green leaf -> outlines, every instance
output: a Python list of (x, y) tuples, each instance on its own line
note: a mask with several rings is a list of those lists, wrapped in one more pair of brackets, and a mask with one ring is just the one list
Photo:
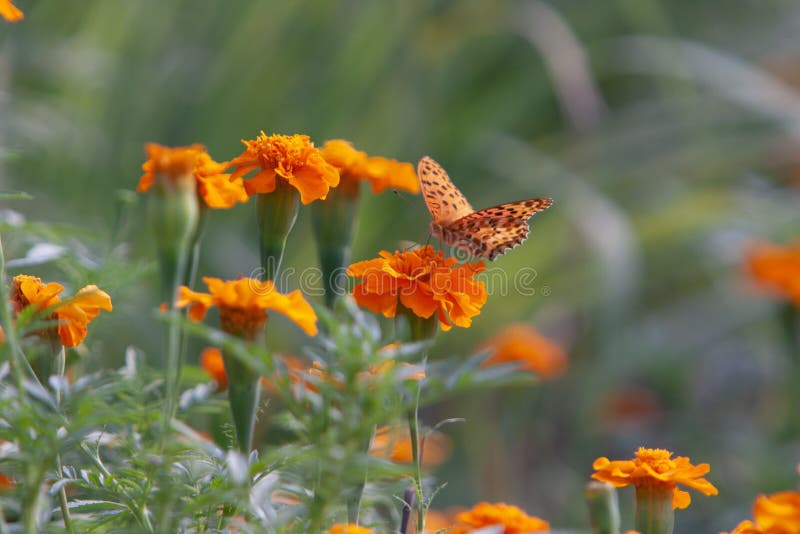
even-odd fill
[(33, 196), (27, 193), (20, 191), (0, 191), (0, 200), (30, 200), (34, 198)]

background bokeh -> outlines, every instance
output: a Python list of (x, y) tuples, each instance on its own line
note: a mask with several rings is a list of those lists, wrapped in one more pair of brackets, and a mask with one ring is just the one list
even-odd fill
[[(24, 270), (76, 286), (96, 282), (112, 294), (116, 310), (93, 326), (91, 368), (120, 366), (126, 345), (143, 347), (157, 366), (160, 326), (153, 318), (158, 282), (142, 199), (133, 194), (148, 140), (170, 145), (204, 143), (216, 160), (230, 159), (241, 151), (240, 140), (259, 133), (308, 133), (316, 142), (343, 137), (369, 153), (415, 162), (426, 153), (441, 162), (476, 208), (532, 196), (553, 196), (556, 205), (535, 219), (529, 241), (490, 266), (511, 280), (508, 295), (497, 290), (471, 328), (440, 334), (433, 354), (468, 354), (509, 322), (528, 321), (569, 350), (570, 368), (561, 378), (532, 387), (478, 394), (427, 410), (427, 420), (463, 416), (467, 422), (446, 428), (455, 441), (454, 455), (437, 473), (447, 484), (434, 506), (469, 505), (478, 500), (508, 500), (565, 528), (586, 525), (580, 496), (595, 456), (628, 457), (639, 444), (667, 448), (713, 466), (709, 479), (721, 489), (719, 498), (701, 497), (677, 519), (682, 533), (727, 530), (747, 515), (755, 493), (797, 487), (798, 433), (785, 422), (800, 411), (788, 402), (792, 361), (778, 303), (751, 288), (740, 263), (748, 241), (767, 239), (784, 243), (797, 235), (800, 221), (800, 5), (794, 1), (613, 0), (608, 2), (515, 0), (270, 1), (218, 0), (17, 0), (27, 19), (0, 29), (0, 190), (24, 190), (36, 198), (2, 205), (3, 235), (13, 272)], [(353, 257), (365, 260), (404, 241), (425, 241), (429, 217), (419, 196), (364, 193)], [(257, 265), (253, 205), (212, 213), (199, 272), (225, 278), (248, 273)], [(291, 236), (286, 263), (299, 271), (317, 262), (306, 211)], [(301, 335), (275, 340), (283, 350), (299, 350)], [(532, 268), (537, 275), (515, 291), (515, 275)]]

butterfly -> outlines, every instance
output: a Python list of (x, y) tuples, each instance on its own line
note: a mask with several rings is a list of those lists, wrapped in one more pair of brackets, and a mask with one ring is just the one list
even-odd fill
[(465, 197), (452, 182), (443, 168), (431, 158), (426, 156), (421, 159), (418, 165), (418, 175), (423, 195), (432, 219), (429, 232), (446, 244), (460, 248), (472, 256), (492, 260), (519, 245), (528, 237), (529, 229), (527, 222), (534, 214), (550, 207), (553, 201), (549, 198), (530, 199), (506, 203), (476, 211), (471, 206)]

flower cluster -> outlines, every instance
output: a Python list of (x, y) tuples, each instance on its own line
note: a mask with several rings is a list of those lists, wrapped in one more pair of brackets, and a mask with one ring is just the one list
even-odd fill
[(746, 258), (746, 266), (753, 280), (761, 286), (791, 302), (796, 306), (800, 306), (800, 240), (787, 246), (781, 246), (768, 243), (760, 243), (751, 247)]
[(742, 521), (730, 534), (800, 534), (800, 492), (794, 491), (783, 491), (768, 495), (761, 495), (756, 498), (753, 507), (753, 520)]
[(63, 285), (53, 282), (45, 284), (40, 278), (27, 275), (14, 276), (11, 299), (15, 312), (19, 314), (29, 307), (33, 307), (37, 313), (48, 313), (46, 318), (58, 322), (56, 326), (41, 333), (49, 337), (58, 336), (62, 345), (69, 347), (75, 347), (83, 341), (87, 333), (87, 325), (102, 311), (112, 311), (112, 304), (109, 295), (94, 285), (87, 286), (78, 291), (74, 297), (63, 301), (59, 295), (64, 289)]
[(485, 270), (485, 264), (481, 262), (457, 265), (457, 259), (444, 257), (443, 252), (437, 252), (429, 245), (408, 251), (381, 252), (379, 258), (355, 263), (348, 268), (348, 275), (363, 280), (353, 288), (353, 296), (358, 304), (387, 317), (396, 317), (399, 304), (421, 318), (431, 318), (435, 313), (443, 330), (449, 330), (452, 326), (469, 327), (487, 299), (487, 295), (484, 282), (474, 277)]
[(340, 179), (338, 170), (326, 161), (307, 135), (267, 135), (262, 131), (255, 140), (241, 140), (246, 149), (229, 163), (230, 167), (235, 168), (232, 177), (237, 178), (245, 176), (252, 172), (257, 171), (254, 176), (245, 182), (245, 189), (249, 195), (260, 193), (272, 193), (277, 188), (277, 180), (282, 180), (299, 192), (303, 204), (325, 199), (330, 189), (338, 185)]
[(169, 190), (184, 182), (195, 185), (197, 193), (207, 207), (214, 208), (230, 208), (238, 202), (245, 202), (248, 198), (242, 180), (225, 173), (228, 163), (218, 163), (211, 158), (204, 146), (199, 144), (183, 147), (169, 147), (154, 143), (148, 143), (145, 148), (149, 159), (141, 166), (144, 171), (136, 190), (144, 193), (155, 185)]
[(683, 509), (689, 506), (691, 498), (688, 492), (678, 489), (677, 485), (680, 484), (696, 490), (706, 495), (717, 495), (717, 489), (702, 476), (710, 471), (709, 464), (692, 465), (688, 457), (672, 457), (672, 453), (664, 449), (651, 449), (640, 447), (635, 454), (635, 458), (628, 460), (611, 461), (607, 458), (601, 457), (594, 461), (592, 468), (596, 471), (592, 476), (594, 479), (609, 483), (615, 487), (635, 486), (638, 490), (666, 490), (672, 492), (672, 506), (676, 509)]
[(484, 348), (491, 351), (483, 365), (492, 365), (508, 363), (518, 363), (521, 370), (533, 372), (545, 379), (558, 378), (567, 368), (567, 353), (561, 346), (542, 335), (529, 324), (518, 323), (507, 326), (487, 342)]
[(365, 152), (357, 150), (347, 141), (339, 139), (326, 141), (322, 150), (323, 158), (329, 163), (337, 168), (343, 180), (365, 180), (369, 182), (374, 193), (380, 193), (387, 189), (399, 189), (414, 193), (419, 193), (419, 183), (412, 164), (381, 157), (369, 157)]
[(316, 314), (298, 289), (287, 295), (279, 293), (272, 282), (246, 278), (230, 281), (205, 276), (203, 280), (209, 288), (209, 293), (196, 292), (184, 286), (180, 288), (180, 295), (176, 305), (180, 308), (188, 308), (189, 317), (195, 321), (202, 321), (210, 307), (219, 307), (222, 330), (240, 336), (246, 339), (252, 339), (268, 320), (267, 310), (276, 311), (285, 315), (303, 329), (310, 336), (317, 335)]

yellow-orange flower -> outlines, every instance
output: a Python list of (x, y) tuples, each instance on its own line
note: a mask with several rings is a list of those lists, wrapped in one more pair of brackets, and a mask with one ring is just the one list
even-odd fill
[(330, 528), (328, 532), (330, 534), (373, 534), (373, 530), (368, 528), (362, 527), (357, 525), (341, 523), (337, 523)]
[(419, 192), (419, 184), (413, 164), (380, 157), (369, 157), (365, 152), (357, 150), (347, 141), (339, 139), (325, 141), (322, 150), (322, 154), (325, 160), (337, 168), (343, 180), (350, 178), (356, 180), (366, 180), (370, 182), (373, 192), (377, 194), (389, 188), (396, 189), (401, 189), (415, 194)]
[(8, 21), (11, 22), (16, 22), (24, 18), (24, 13), (12, 4), (11, 0), (0, 0), (0, 15)]
[(337, 187), (340, 179), (338, 170), (323, 158), (320, 150), (316, 148), (307, 135), (274, 135), (268, 136), (262, 131), (255, 140), (241, 140), (246, 147), (243, 153), (229, 162), (229, 167), (237, 167), (232, 176), (236, 178), (242, 177), (255, 170), (260, 169), (253, 177), (245, 182), (246, 191), (250, 195), (258, 193), (271, 193), (276, 189), (278, 176), (299, 191), (302, 203), (307, 204), (318, 199), (325, 199), (331, 187)]
[(683, 509), (689, 506), (691, 499), (688, 492), (678, 489), (677, 484), (681, 484), (707, 495), (717, 495), (718, 490), (702, 476), (710, 472), (710, 466), (706, 464), (692, 465), (688, 457), (672, 457), (672, 453), (664, 449), (648, 449), (641, 446), (636, 453), (636, 457), (631, 460), (611, 461), (603, 456), (594, 461), (593, 467), (596, 471), (591, 477), (597, 480), (607, 482), (616, 487), (634, 486), (640, 488), (673, 489), (673, 509)]
[(541, 377), (546, 379), (559, 377), (566, 370), (567, 364), (567, 355), (565, 350), (558, 344), (542, 335), (530, 325), (523, 323), (516, 323), (508, 326), (502, 330), (487, 343), (484, 347), (492, 350), (491, 355), (484, 361), (484, 365), (493, 365), (513, 362), (521, 364), (521, 370), (534, 372)]
[(246, 202), (248, 198), (241, 178), (236, 178), (224, 172), (227, 167), (227, 162), (219, 163), (213, 160), (201, 143), (183, 147), (168, 147), (153, 142), (145, 145), (148, 160), (141, 166), (144, 171), (136, 190), (143, 193), (161, 180), (166, 187), (176, 180), (195, 180), (198, 195), (209, 208), (229, 208), (238, 202)]
[[(377, 458), (385, 458), (397, 463), (409, 463), (413, 461), (412, 444), (407, 426), (383, 426), (377, 430), (370, 447), (369, 454)], [(443, 433), (435, 431), (426, 435), (423, 446), (422, 455), (423, 466), (434, 467), (442, 463), (449, 457), (452, 447), (450, 439)]]
[(460, 513), (455, 517), (458, 523), (450, 532), (462, 534), (490, 526), (503, 526), (503, 534), (522, 534), (532, 532), (540, 532), (549, 531), (549, 523), (537, 517), (528, 515), (518, 507), (504, 503), (495, 503), (481, 502), (468, 510)]
[(473, 317), (478, 315), (487, 298), (484, 282), (476, 279), (475, 275), (485, 270), (485, 264), (481, 262), (457, 265), (457, 258), (445, 258), (442, 252), (435, 252), (432, 246), (426, 246), (408, 251), (397, 251), (393, 254), (382, 250), (379, 258), (354, 263), (347, 270), (349, 275), (363, 280), (353, 288), (353, 296), (358, 304), (387, 317), (395, 317), (397, 310), (398, 302), (418, 316), (429, 319), (435, 312), (444, 331), (449, 330), (453, 324), (460, 327), (470, 327)]
[(217, 388), (221, 391), (226, 390), (228, 383), (228, 378), (225, 370), (223, 357), (221, 351), (214, 347), (208, 347), (202, 351), (200, 358), (200, 365), (203, 369), (217, 384)]
[(317, 315), (298, 289), (286, 295), (279, 293), (272, 282), (246, 278), (230, 281), (224, 281), (218, 278), (204, 277), (203, 280), (209, 289), (209, 293), (196, 292), (183, 285), (179, 290), (179, 296), (176, 306), (180, 308), (188, 307), (189, 318), (195, 321), (201, 321), (212, 306), (219, 307), (222, 330), (251, 340), (267, 319), (267, 310), (272, 310), (283, 314), (294, 322), (309, 335), (317, 335)]
[(793, 491), (784, 491), (768, 495), (760, 495), (756, 500), (753, 507), (753, 515), (754, 521), (747, 520), (740, 523), (730, 534), (800, 534), (800, 493)]
[(94, 285), (87, 286), (78, 291), (72, 298), (62, 301), (59, 295), (64, 288), (61, 284), (55, 283), (44, 284), (40, 278), (27, 275), (18, 275), (13, 278), (12, 303), (17, 314), (29, 306), (35, 306), (37, 311), (50, 310), (51, 315), (47, 318), (58, 321), (57, 333), (63, 345), (67, 347), (73, 347), (79, 345), (87, 335), (87, 326), (102, 310), (112, 311), (112, 304), (109, 295)]
[(800, 239), (787, 246), (781, 246), (768, 243), (760, 243), (751, 246), (745, 261), (746, 267), (752, 279), (761, 286), (789, 300), (796, 306), (800, 306)]

